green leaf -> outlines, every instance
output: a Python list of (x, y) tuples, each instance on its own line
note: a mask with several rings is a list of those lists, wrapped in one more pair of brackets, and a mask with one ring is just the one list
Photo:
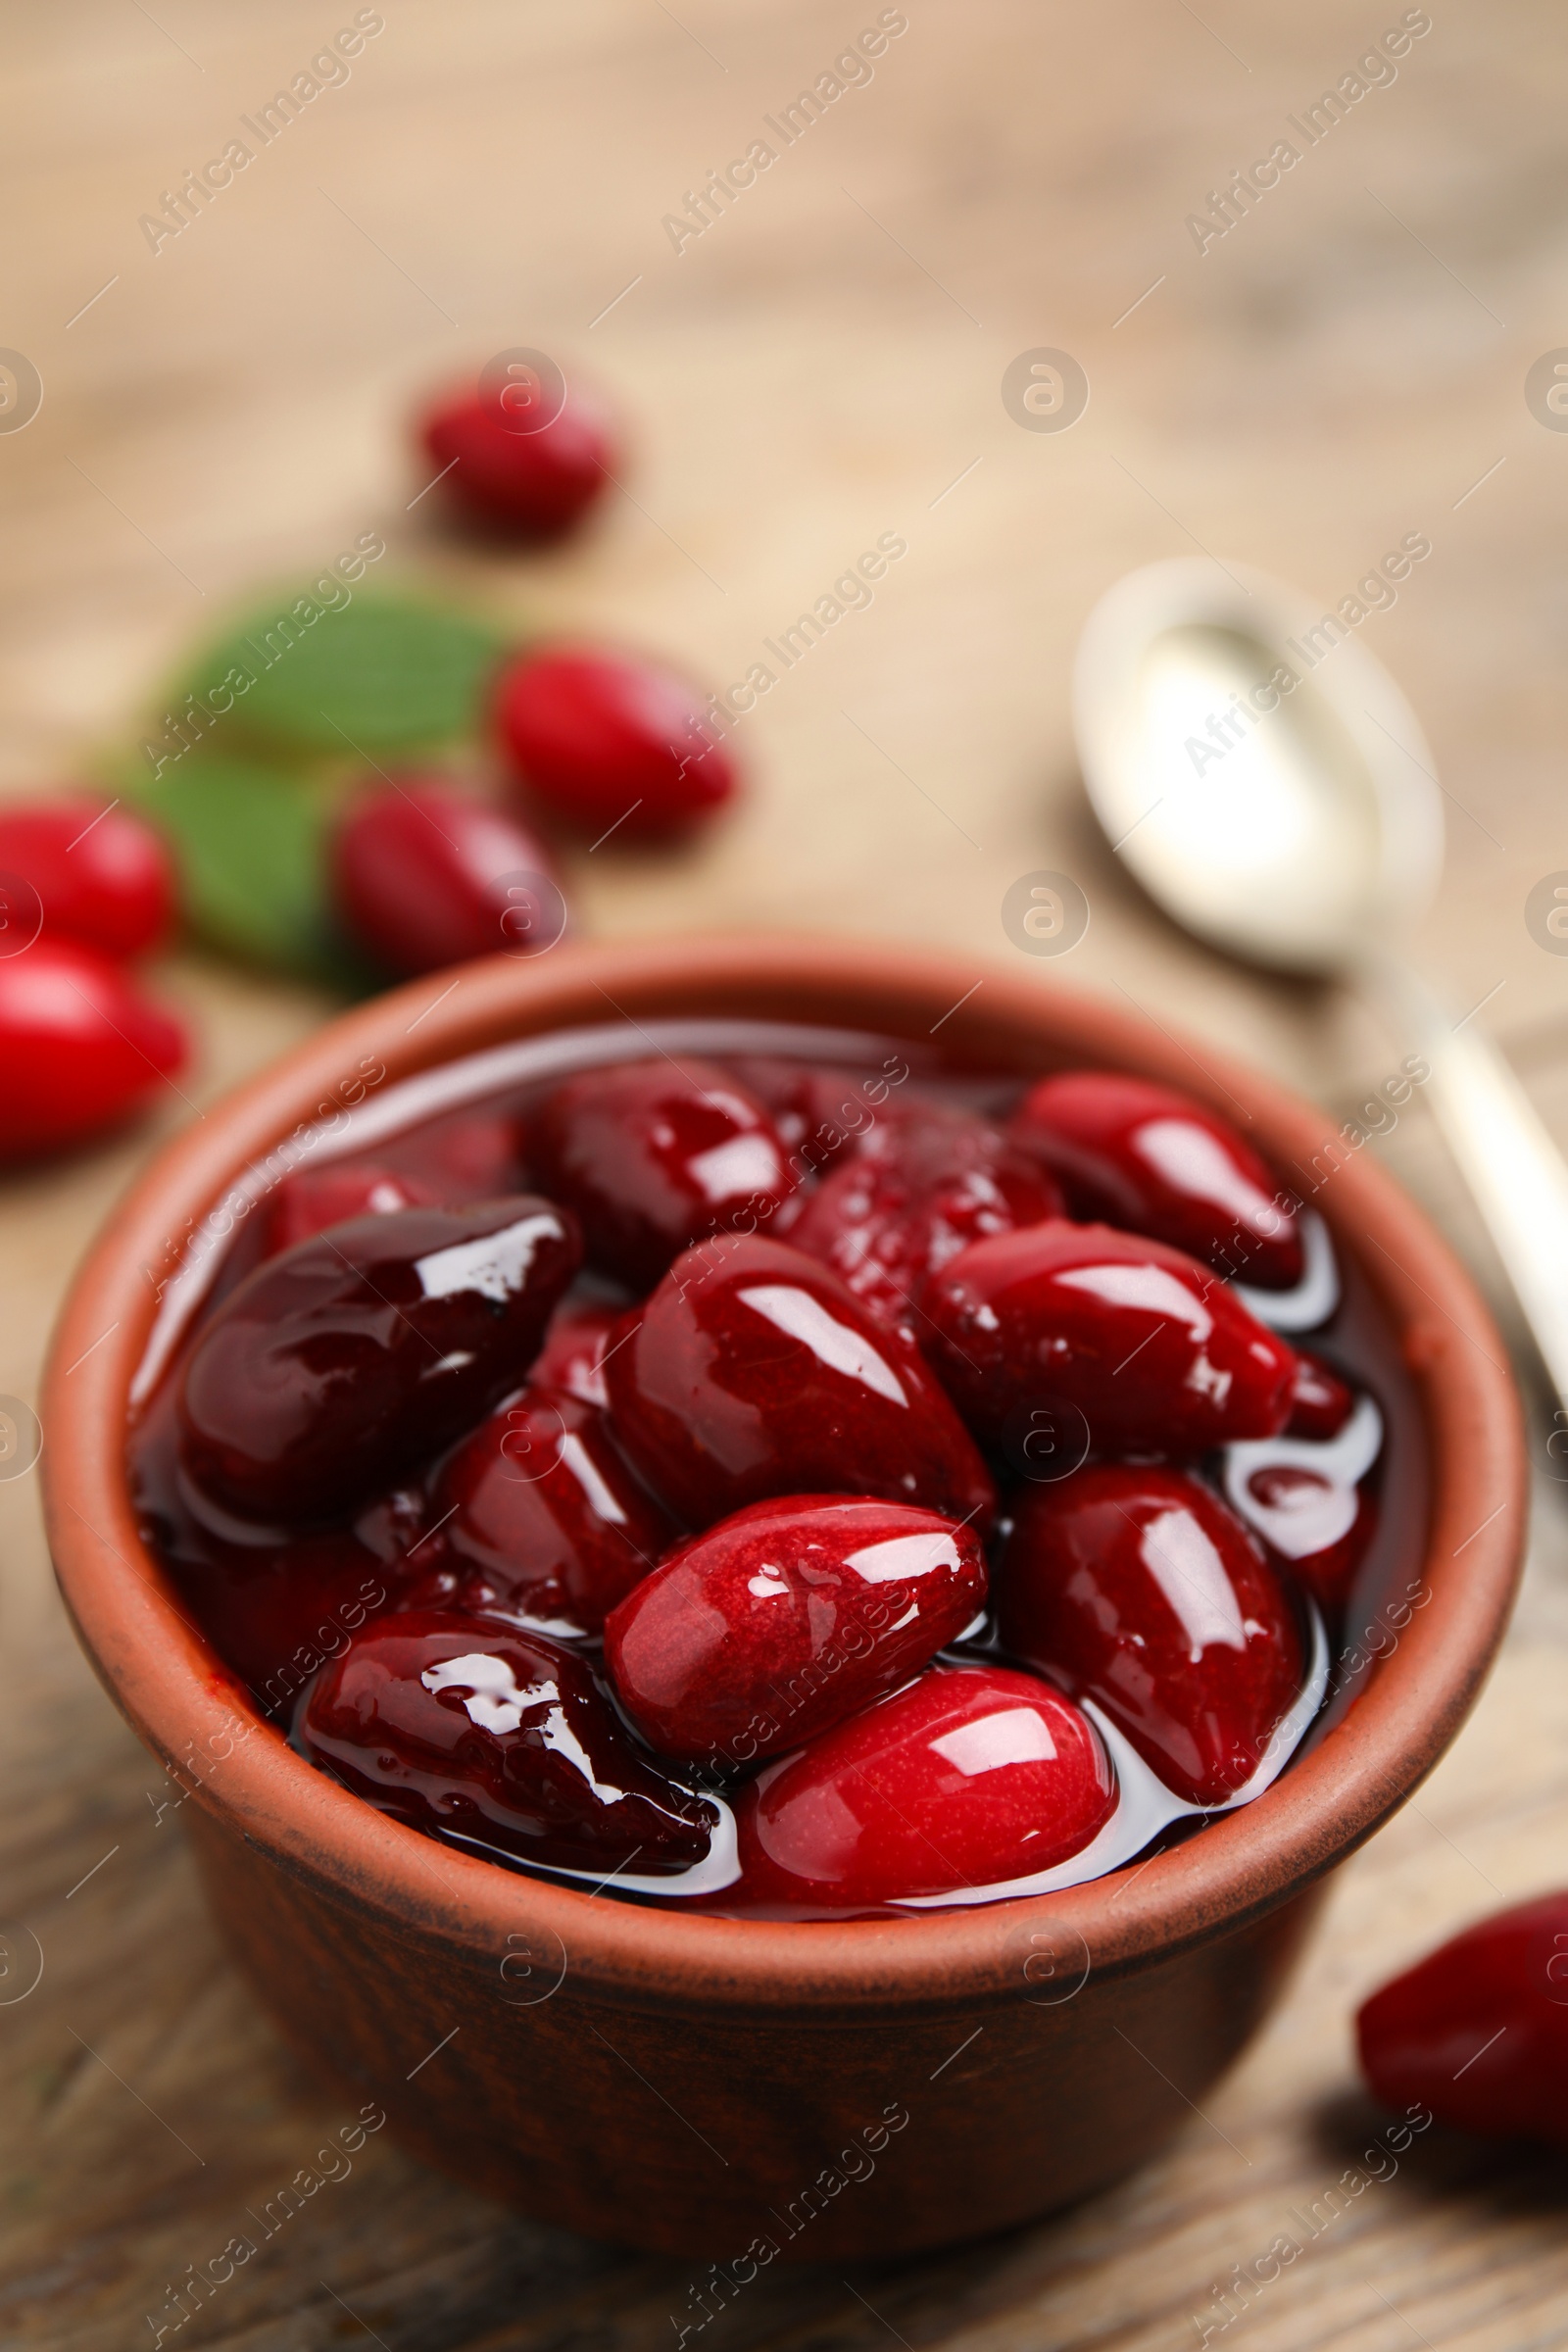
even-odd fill
[(285, 770), (196, 749), (157, 778), (139, 777), (130, 785), (140, 808), (168, 838), (177, 861), (182, 905), (191, 928), (211, 944), (255, 962), (359, 991), (369, 979), (337, 933), (329, 906), (325, 847), (331, 805)]
[(210, 710), (233, 698), (215, 722), (273, 752), (353, 758), (437, 747), (482, 730), (484, 690), (510, 634), (464, 612), (413, 597), (362, 594), (336, 607), (309, 589), (292, 598), (282, 595), (254, 612), (246, 624), (209, 647), (174, 691), (171, 706), (176, 711), (188, 692)]

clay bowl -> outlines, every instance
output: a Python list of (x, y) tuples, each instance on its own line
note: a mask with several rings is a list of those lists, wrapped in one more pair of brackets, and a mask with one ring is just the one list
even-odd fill
[(618, 1902), (507, 1872), (399, 1827), (311, 1769), (262, 1721), (172, 1598), (132, 1519), (123, 1461), (128, 1390), (155, 1312), (149, 1274), (235, 1179), (368, 1061), (398, 1078), (502, 1041), (628, 1016), (820, 1020), (945, 1047), (980, 1066), (1028, 1073), (1078, 1060), (1141, 1071), (1250, 1117), (1251, 1138), (1285, 1170), (1307, 1163), (1330, 1130), (1321, 1114), (1255, 1075), (1107, 1004), (974, 963), (817, 940), (766, 939), (580, 948), (527, 962), (500, 958), (380, 998), (332, 1024), (219, 1106), (162, 1152), (96, 1242), (63, 1313), (43, 1408), (50, 1531), (60, 1581), (85, 1649), (135, 1732), (195, 1792), (183, 1812), (214, 1907), (260, 1997), (314, 2071), (383, 2106), (405, 2142), (432, 2164), (551, 2223), (722, 2263), (736, 2284), (775, 2258), (845, 2259), (931, 2247), (1021, 2222), (1115, 2180), (1161, 2146), (1241, 2050), (1279, 1993), (1326, 1875), (1399, 1805), (1441, 1755), (1473, 1700), (1507, 1618), (1524, 1521), (1521, 1432), (1504, 1352), (1472, 1284), (1423, 1216), (1364, 1152), (1333, 1175), (1317, 1200), (1408, 1367), (1429, 1468), (1421, 1605), (1376, 1664), (1344, 1720), (1258, 1800), (1144, 1866), (1049, 1897), (884, 1922), (775, 1924), (717, 1920)]

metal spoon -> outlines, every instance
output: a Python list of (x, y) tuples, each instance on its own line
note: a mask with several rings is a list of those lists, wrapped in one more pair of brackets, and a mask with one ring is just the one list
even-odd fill
[(1094, 609), (1080, 642), (1074, 685), (1075, 728), (1087, 793), (1106, 836), (1145, 888), (1177, 922), (1230, 953), (1276, 969), (1371, 981), (1391, 1001), (1400, 1032), (1431, 1067), (1425, 1092), (1490, 1230), (1568, 1420), (1568, 1166), (1506, 1061), (1467, 1015), (1457, 1023), (1398, 952), (1398, 932), (1430, 900), (1441, 871), (1445, 824), (1434, 761), (1413, 712), (1393, 680), (1345, 624), (1285, 586), (1236, 565), (1231, 586), (1211, 563), (1176, 561), (1128, 574)]

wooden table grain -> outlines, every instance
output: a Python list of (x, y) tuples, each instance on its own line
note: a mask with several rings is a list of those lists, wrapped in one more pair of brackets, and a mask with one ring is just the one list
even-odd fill
[[(1039, 979), (1101, 989), (1250, 1055), (1347, 1114), (1406, 1048), (1370, 1004), (1245, 974), (1180, 937), (1139, 899), (1086, 821), (1068, 733), (1069, 660), (1089, 605), (1125, 568), (1171, 554), (1257, 564), (1337, 605), (1406, 532), (1432, 541), (1393, 605), (1357, 625), (1423, 712), (1447, 795), (1447, 871), (1411, 943), (1455, 1004), (1498, 1033), (1549, 1122), (1568, 1143), (1568, 967), (1525, 927), (1530, 887), (1567, 864), (1562, 535), (1568, 441), (1525, 380), (1568, 336), (1561, 285), (1564, 39), (1545, 0), (1322, 0), (1313, 10), (1126, 0), (1048, 12), (1021, 0), (613, 0), (246, 4), (80, 0), (70, 10), (12, 12), (0, 33), (6, 344), (39, 371), (42, 409), (0, 440), (0, 790), (64, 778), (132, 727), (152, 680), (239, 593), (314, 569), (368, 528), (385, 534), (391, 570), (431, 572), (525, 618), (665, 648), (725, 685), (885, 532), (908, 549), (738, 726), (754, 786), (740, 814), (688, 856), (581, 855), (567, 888), (584, 928), (606, 934), (801, 922), (1006, 958), (1001, 900), (1020, 873), (1067, 870), (1091, 901), (1088, 936)], [(167, 2343), (281, 2352), (374, 2340), (391, 2352), (658, 2352), (675, 2342), (694, 2268), (566, 2238), (481, 2204), (372, 2137), (265, 2238), (275, 2196), (344, 2123), (263, 2023), (203, 1913), (170, 1791), (98, 1690), (62, 1619), (28, 1476), (1, 1483), (0, 2340), (69, 2352)], [(1242, 2066), (1157, 2165), (1078, 2212), (981, 2247), (856, 2273), (766, 2273), (708, 2331), (715, 2352), (1177, 2348), (1519, 2351), (1568, 2338), (1565, 2165), (1429, 2133), (1390, 2166), (1350, 2063), (1349, 2015), (1379, 1977), (1484, 1908), (1568, 1878), (1568, 1518), (1540, 1432), (1533, 1557), (1517, 1628), (1473, 1722), (1420, 1796), (1343, 1873), (1294, 1992)], [(624, 406), (632, 447), (623, 492), (570, 548), (523, 561), (464, 547), (444, 532), (401, 424), (418, 389), (520, 343), (590, 365)], [(149, 1149), (192, 1111), (172, 1095), (133, 1138), (0, 1189), (0, 1393), (32, 1397), (51, 1313), (89, 1231)], [(160, 975), (200, 1032), (196, 1107), (321, 1019), (327, 1000), (183, 953)], [(1496, 1289), (1488, 1250), (1418, 1100), (1377, 1145)], [(143, 222), (299, 75), (320, 86), (175, 236)], [(1070, 352), (1089, 377), (1088, 412), (1062, 432), (1020, 430), (1001, 390), (1010, 363), (1042, 347)], [(693, 234), (689, 197), (758, 139), (774, 159)], [(174, 2290), (242, 2234), (260, 2250), (177, 2330)], [(1217, 233), (1216, 196), (1282, 140), (1298, 158)], [(356, 22), (365, 35), (346, 77), (310, 62)], [(1282, 2235), (1301, 2248), (1265, 2285), (1237, 2286)], [(834, 62), (878, 24), (889, 36), (867, 69)]]

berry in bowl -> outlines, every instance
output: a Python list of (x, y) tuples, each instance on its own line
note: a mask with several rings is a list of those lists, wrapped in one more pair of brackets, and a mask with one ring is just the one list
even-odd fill
[[(1116, 2176), (1165, 2137), (1266, 2010), (1309, 1919), (1314, 1882), (1392, 1809), (1449, 1738), (1502, 1625), (1515, 1560), (1505, 1534), (1449, 1556), (1518, 1473), (1511, 1392), (1452, 1331), (1488, 1329), (1464, 1278), (1385, 1179), (1356, 1165), (1307, 1187), (1315, 1115), (1237, 1072), (1196, 1101), (1160, 1032), (996, 977), (948, 1021), (972, 973), (822, 945), (708, 943), (477, 966), (434, 1012), (406, 993), (351, 1016), (168, 1153), (84, 1275), (58, 1359), (86, 1312), (114, 1315), (156, 1230), (190, 1230), (143, 1291), (107, 1387), (57, 1389), (56, 1556), (85, 1642), (132, 1721), (167, 1757), (195, 1748), (193, 1833), (217, 1909), (285, 2030), (321, 2065), (376, 2089), (415, 2147), (535, 2211), (604, 2234), (760, 2260), (931, 2244), (1021, 2219)], [(883, 2134), (877, 2178), (830, 2211), (800, 2199), (855, 2131)]]

